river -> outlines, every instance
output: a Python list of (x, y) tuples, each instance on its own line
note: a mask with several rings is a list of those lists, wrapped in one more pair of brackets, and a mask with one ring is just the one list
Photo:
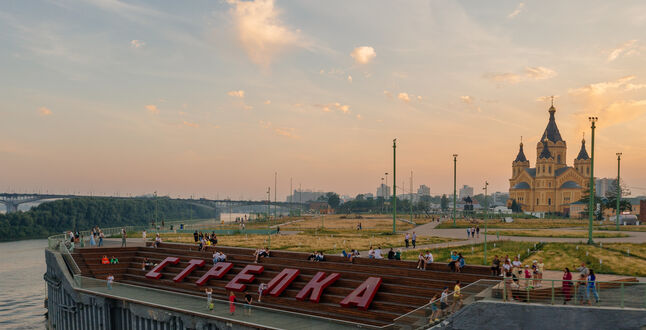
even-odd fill
[(10, 242), (0, 242), (0, 329), (45, 329), (45, 316), (44, 299), (46, 295), (46, 284), (43, 279), (43, 275), (46, 271), (44, 251), (47, 246), (47, 239)]

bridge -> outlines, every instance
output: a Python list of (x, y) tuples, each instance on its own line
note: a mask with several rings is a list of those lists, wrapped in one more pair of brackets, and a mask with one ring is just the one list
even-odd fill
[[(213, 200), (202, 198), (196, 199), (191, 198), (187, 199), (175, 199), (189, 202), (203, 206), (210, 207), (219, 211), (228, 210), (231, 212), (263, 212), (268, 205), (276, 208), (303, 209), (308, 203), (288, 202), (274, 202), (266, 200), (232, 200), (228, 199), (220, 200)], [(0, 193), (0, 203), (5, 205), (8, 213), (16, 212), (20, 204), (36, 202), (41, 200), (58, 199), (64, 199), (85, 197), (102, 198), (118, 198), (122, 199), (135, 198), (156, 198), (154, 197), (124, 197), (102, 196), (69, 195), (57, 194), (31, 194), (9, 193)], [(161, 198), (168, 198), (166, 197), (158, 197)]]

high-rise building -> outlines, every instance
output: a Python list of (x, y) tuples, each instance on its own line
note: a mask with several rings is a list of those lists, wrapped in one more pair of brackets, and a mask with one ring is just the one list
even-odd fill
[(420, 185), (417, 192), (418, 198), (422, 196), (430, 196), (430, 187), (429, 187), (425, 185)]
[(382, 197), (386, 199), (387, 198), (390, 196), (390, 188), (388, 185), (382, 184), (378, 188), (376, 194), (377, 198)]
[(306, 190), (301, 190), (295, 189), (292, 195), (288, 195), (286, 198), (287, 203), (288, 202), (292, 201), (296, 203), (301, 202), (315, 201), (320, 197), (325, 195), (325, 192), (320, 191)]
[(459, 189), (459, 199), (461, 200), (467, 197), (473, 197), (474, 195), (474, 188), (470, 186), (466, 185), (463, 185), (463, 187)]

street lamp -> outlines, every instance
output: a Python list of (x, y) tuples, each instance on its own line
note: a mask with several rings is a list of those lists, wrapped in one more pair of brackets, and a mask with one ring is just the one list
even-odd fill
[(456, 227), (456, 174), (457, 154), (453, 154), (454, 162), (454, 185), (453, 204), (453, 227)]
[(622, 153), (616, 153), (617, 156), (618, 166), (617, 182), (616, 183), (617, 187), (617, 191), (616, 200), (617, 198), (616, 205), (616, 230), (619, 231), (620, 211), (621, 188), (620, 185), (620, 162)]
[(487, 195), (488, 183), (489, 182), (485, 181), (485, 187), (483, 188), (485, 192), (485, 206), (484, 223), (485, 227), (484, 238), (484, 263), (486, 266), (487, 258), (487, 228), (488, 202)]
[(393, 139), (393, 198), (392, 196), (393, 202), (392, 201), (393, 206), (393, 234), (397, 233), (396, 232), (396, 179), (396, 139), (397, 138)]
[(588, 244), (594, 244), (593, 239), (592, 232), (593, 228), (594, 208), (595, 207), (594, 203), (595, 199), (594, 190), (594, 143), (596, 123), (599, 117), (589, 117), (589, 121), (591, 122), (591, 160), (590, 171), (589, 194), (589, 206), (588, 204), (589, 225), (588, 232), (589, 230)]
[(267, 202), (267, 215), (268, 233), (268, 249), (270, 246), (271, 239), (271, 235), (270, 220), (269, 222), (270, 216), (270, 210), (271, 192), (270, 194), (271, 189), (269, 186), (267, 192), (268, 197)]
[[(388, 172), (386, 172), (385, 175), (385, 184), (387, 188), (388, 186)], [(386, 198), (387, 198), (389, 194), (387, 194), (384, 192), (382, 192), (382, 194), (384, 198), (384, 203), (385, 205)], [(386, 212), (387, 211), (387, 207), (385, 207)]]

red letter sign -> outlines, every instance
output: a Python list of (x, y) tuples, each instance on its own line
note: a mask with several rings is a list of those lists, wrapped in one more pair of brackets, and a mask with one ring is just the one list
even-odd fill
[(233, 264), (228, 262), (218, 262), (197, 281), (196, 284), (201, 286), (207, 283), (211, 278), (220, 279), (233, 268)]
[(322, 294), (323, 290), (330, 285), (340, 278), (340, 273), (334, 273), (323, 279), (325, 276), (325, 272), (318, 272), (307, 284), (297, 295), (296, 298), (300, 300), (305, 300), (308, 295), (311, 291), (310, 300), (311, 301), (318, 303)]
[(233, 278), (225, 287), (226, 289), (234, 291), (243, 291), (246, 287), (245, 283), (249, 283), (253, 281), (255, 276), (251, 274), (259, 274), (264, 271), (264, 267), (259, 265), (247, 265), (244, 269)]
[(175, 264), (179, 263), (179, 259), (175, 257), (167, 257), (149, 272), (145, 275), (148, 278), (158, 279), (163, 275), (159, 272), (163, 269), (169, 264)]
[(180, 283), (181, 281), (198, 267), (203, 267), (205, 263), (205, 260), (199, 259), (192, 259), (189, 261), (189, 265), (176, 276), (173, 279), (173, 281)]
[(349, 307), (355, 305), (363, 310), (367, 310), (377, 291), (380, 285), (381, 285), (382, 279), (377, 277), (370, 277), (365, 281), (357, 288), (339, 303), (343, 307)]
[(299, 274), (301, 270), (285, 268), (275, 277), (268, 283), (267, 289), (270, 295), (275, 296), (279, 296), (287, 287)]

